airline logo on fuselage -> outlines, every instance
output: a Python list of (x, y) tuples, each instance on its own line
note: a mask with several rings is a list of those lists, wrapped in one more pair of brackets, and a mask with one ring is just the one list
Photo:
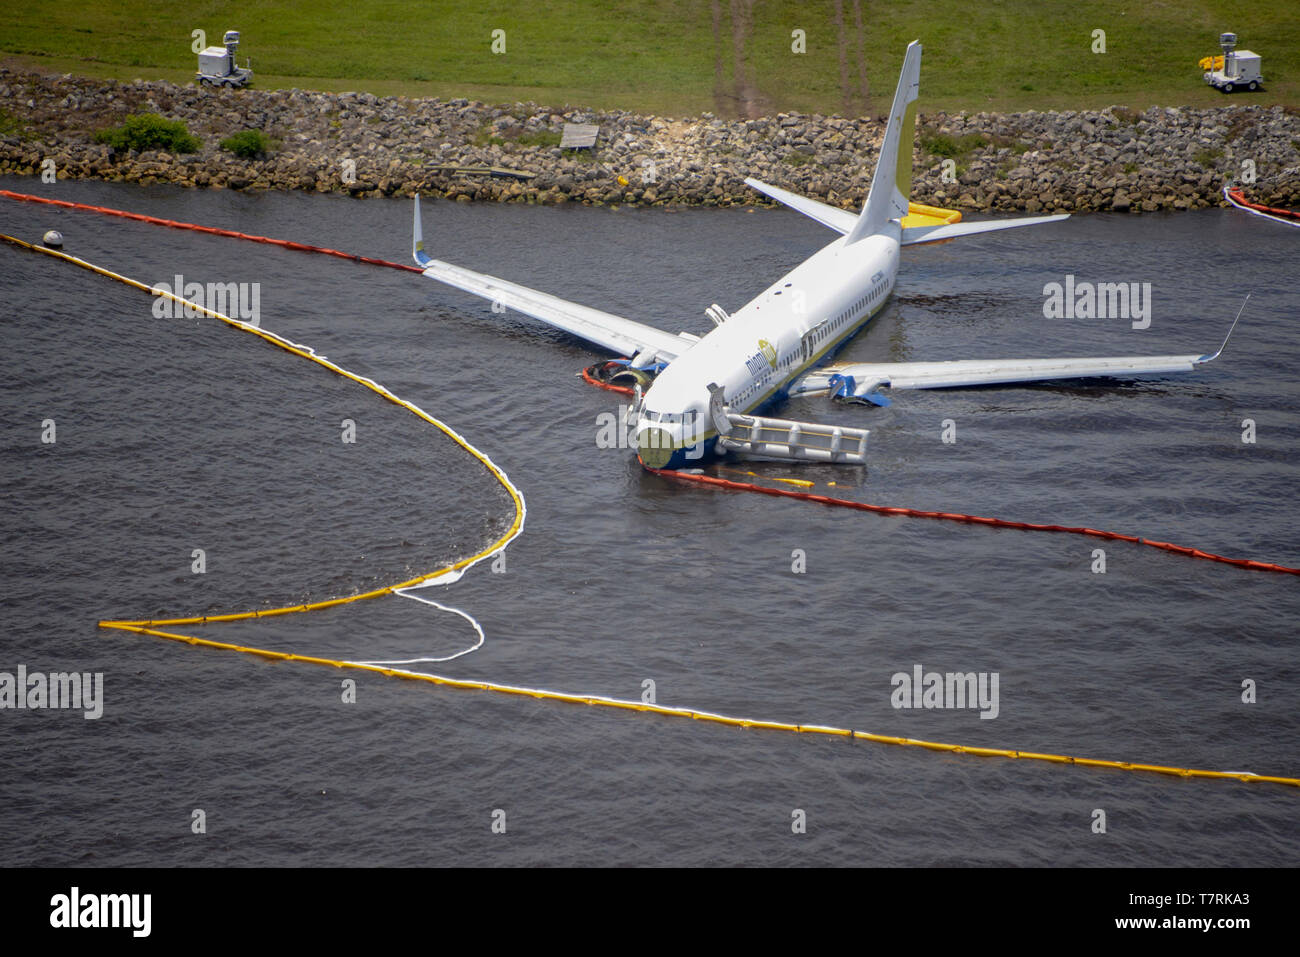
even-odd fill
[(751, 375), (758, 377), (765, 373), (764, 364), (774, 370), (777, 366), (777, 356), (775, 347), (768, 341), (761, 338), (758, 342), (759, 351), (746, 360), (746, 365)]

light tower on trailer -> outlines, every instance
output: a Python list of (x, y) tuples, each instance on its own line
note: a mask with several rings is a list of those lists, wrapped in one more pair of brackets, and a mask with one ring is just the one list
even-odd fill
[(1202, 61), (1205, 81), (1209, 84), (1226, 93), (1230, 93), (1242, 86), (1254, 92), (1263, 82), (1260, 68), (1261, 60), (1259, 55), (1247, 50), (1235, 51), (1238, 38), (1235, 33), (1227, 32), (1220, 35), (1219, 41), (1222, 52), (1221, 65), (1216, 69), (1218, 58), (1207, 58)]
[(254, 74), (251, 68), (238, 68), (235, 62), (235, 53), (240, 41), (239, 31), (229, 30), (223, 36), (224, 47), (210, 46), (199, 52), (199, 68), (196, 77), (200, 85), (235, 87), (246, 86)]

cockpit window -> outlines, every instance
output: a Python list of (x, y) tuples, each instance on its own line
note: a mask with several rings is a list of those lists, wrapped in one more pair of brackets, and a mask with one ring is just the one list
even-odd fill
[(690, 422), (700, 414), (696, 409), (684, 413), (676, 412), (662, 412), (645, 410), (643, 414), (645, 419), (651, 422), (672, 425), (681, 424)]

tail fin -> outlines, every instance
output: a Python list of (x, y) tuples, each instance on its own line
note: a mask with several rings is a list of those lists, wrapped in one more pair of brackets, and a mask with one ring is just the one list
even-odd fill
[(907, 216), (913, 164), (912, 153), (922, 49), (920, 41), (913, 41), (907, 48), (885, 135), (867, 199), (862, 212), (846, 239), (846, 245), (881, 231), (889, 220)]

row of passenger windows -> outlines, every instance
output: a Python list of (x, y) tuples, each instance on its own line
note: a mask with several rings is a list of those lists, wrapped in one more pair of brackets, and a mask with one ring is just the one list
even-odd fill
[[(768, 381), (775, 370), (765, 368), (763, 374), (757, 377), (740, 393), (730, 399), (729, 403), (744, 409), (753, 398), (763, 392)], [(777, 370), (783, 369), (787, 365), (788, 357), (779, 360)]]
[[(815, 344), (819, 345), (834, 333), (842, 329), (849, 319), (860, 315), (866, 309), (874, 305), (884, 294), (886, 287), (882, 277), (873, 286), (871, 291), (834, 319), (821, 325), (814, 333), (813, 340)], [(766, 382), (771, 376), (766, 370), (764, 375), (754, 380), (740, 393), (728, 400), (730, 404), (745, 408), (752, 399), (763, 391)], [(793, 352), (779, 358), (778, 371), (794, 365), (798, 353)]]
[(843, 327), (849, 319), (860, 315), (864, 309), (874, 305), (883, 294), (887, 286), (882, 281), (873, 286), (872, 291), (857, 301), (848, 309), (832, 320), (821, 325), (814, 333), (814, 342), (819, 345)]

